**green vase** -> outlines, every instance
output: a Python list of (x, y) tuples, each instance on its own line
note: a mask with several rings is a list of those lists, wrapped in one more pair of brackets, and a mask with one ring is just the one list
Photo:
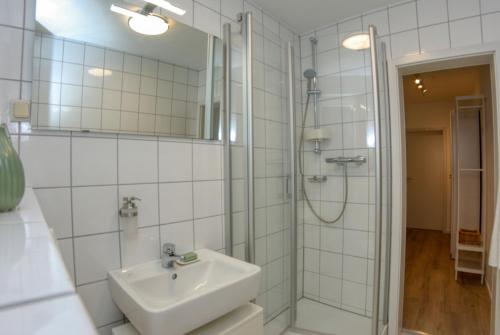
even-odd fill
[(13, 146), (9, 138), (6, 127), (5, 125), (0, 125), (0, 212), (5, 212), (16, 208), (23, 196), (25, 188), (25, 178), (22, 163)]

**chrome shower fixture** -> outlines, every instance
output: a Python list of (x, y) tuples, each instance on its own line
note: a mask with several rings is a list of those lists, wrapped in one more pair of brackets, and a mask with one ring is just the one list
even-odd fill
[(358, 156), (351, 157), (337, 156), (339, 157), (326, 158), (325, 161), (327, 163), (335, 163), (341, 165), (343, 165), (349, 163), (355, 163), (359, 165), (366, 163), (367, 160), (366, 157), (358, 155)]

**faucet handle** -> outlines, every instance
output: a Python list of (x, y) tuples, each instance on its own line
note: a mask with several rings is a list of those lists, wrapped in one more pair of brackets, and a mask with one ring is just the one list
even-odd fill
[(163, 253), (168, 255), (171, 256), (175, 255), (175, 251), (176, 247), (174, 243), (164, 243), (163, 246)]

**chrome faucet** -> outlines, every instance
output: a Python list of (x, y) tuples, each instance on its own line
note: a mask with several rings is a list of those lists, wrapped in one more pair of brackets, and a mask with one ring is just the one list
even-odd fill
[(181, 258), (181, 256), (177, 255), (175, 252), (175, 244), (171, 243), (164, 243), (162, 249), (162, 258), (161, 256), (162, 262), (162, 267), (167, 268), (173, 268), (176, 260)]

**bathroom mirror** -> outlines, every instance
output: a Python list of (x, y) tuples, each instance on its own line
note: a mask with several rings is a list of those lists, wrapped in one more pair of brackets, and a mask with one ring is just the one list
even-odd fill
[[(177, 21), (171, 11), (150, 4), (141, 0), (37, 0), (35, 42), (33, 62), (33, 81), (31, 126), (35, 129), (49, 129), (185, 137), (189, 138), (220, 139), (220, 125), (222, 78), (222, 43), (220, 39)], [(182, 13), (182, 8), (174, 8), (178, 13)]]

